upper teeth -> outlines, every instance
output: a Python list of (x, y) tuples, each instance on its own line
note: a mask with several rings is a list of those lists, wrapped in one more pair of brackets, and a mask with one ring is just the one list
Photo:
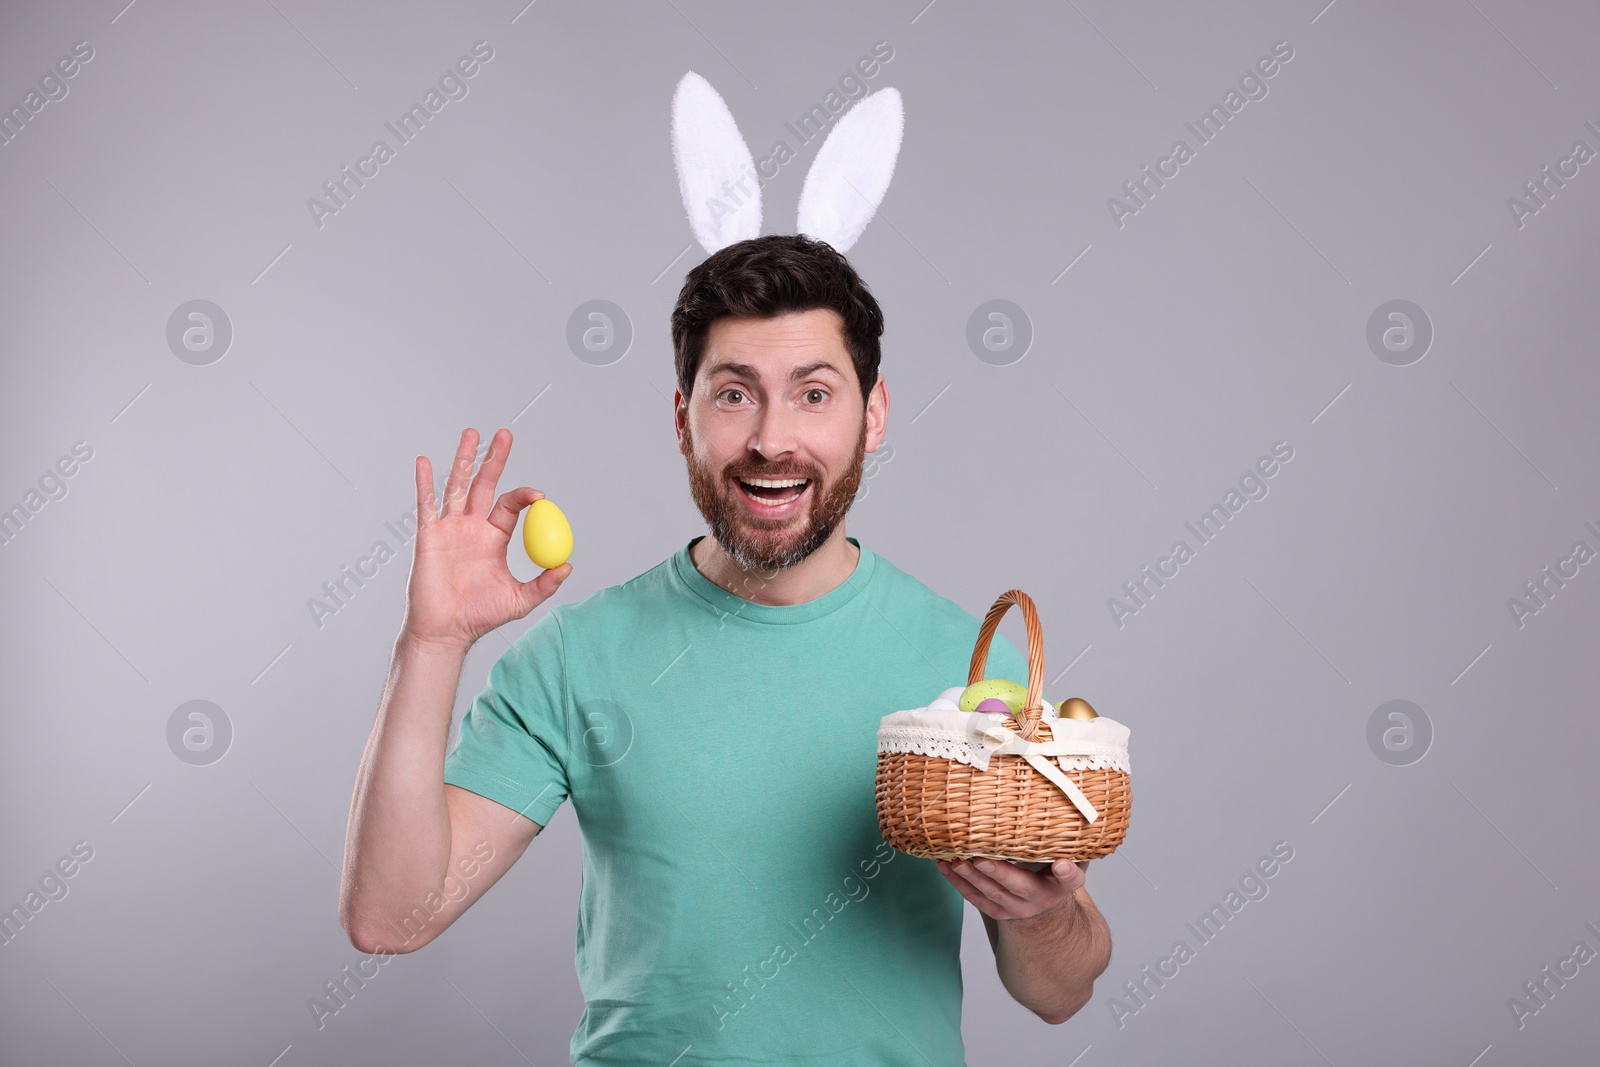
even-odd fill
[(796, 486), (805, 484), (807, 480), (802, 478), (782, 479), (750, 479), (746, 478), (741, 480), (750, 485), (762, 487), (777, 488)]

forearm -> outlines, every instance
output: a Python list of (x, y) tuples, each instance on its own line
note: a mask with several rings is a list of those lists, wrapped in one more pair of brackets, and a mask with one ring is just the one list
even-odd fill
[(1031, 918), (996, 920), (998, 931), (994, 949), (1002, 985), (1021, 1004), (1051, 1023), (1065, 1022), (1092, 998), (1094, 981), (1109, 965), (1111, 947), (1109, 928), (1085, 889), (1079, 889), (1075, 895), (1059, 906)]
[(358, 772), (348, 822), (340, 903), (340, 921), (352, 938), (366, 939), (365, 932), (409, 910), (430, 891), (437, 889), (448, 870), (452, 836), (442, 771), (454, 700), (467, 650), (418, 644), (402, 635), (395, 643), (385, 689)]

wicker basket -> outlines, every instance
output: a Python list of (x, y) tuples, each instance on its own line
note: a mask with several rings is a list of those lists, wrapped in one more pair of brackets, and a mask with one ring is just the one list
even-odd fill
[[(984, 857), (1016, 861), (1087, 860), (1109, 855), (1122, 842), (1128, 826), (1131, 795), (1127, 770), (1086, 765), (1101, 762), (1126, 765), (1127, 727), (1102, 717), (1088, 722), (1069, 719), (1045, 720), (1042, 707), (1043, 639), (1036, 608), (1028, 594), (1014, 588), (999, 596), (983, 621), (970, 664), (968, 685), (983, 680), (989, 646), (1003, 616), (1013, 603), (1020, 607), (1027, 630), (1028, 682), (1021, 718), (1008, 715), (1002, 724), (979, 714), (922, 709), (885, 715), (880, 726), (875, 792), (878, 820), (885, 840), (898, 850), (919, 857), (941, 859)], [(981, 731), (986, 745), (1005, 743), (987, 758), (987, 769), (933, 753), (939, 747), (931, 731), (926, 746), (908, 723), (936, 723), (947, 747), (953, 731)], [(885, 737), (893, 733), (904, 748), (908, 729), (912, 730), (910, 744), (925, 751), (885, 751)], [(1102, 739), (1096, 746), (1073, 740), (1092, 733)]]

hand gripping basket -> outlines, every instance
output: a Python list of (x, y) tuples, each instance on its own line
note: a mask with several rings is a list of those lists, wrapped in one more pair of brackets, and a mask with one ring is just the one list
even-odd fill
[(983, 680), (989, 646), (1003, 616), (1013, 603), (1020, 607), (1027, 630), (1028, 681), (1023, 712), (999, 722), (985, 714), (923, 708), (889, 714), (880, 721), (875, 791), (878, 820), (885, 840), (898, 850), (919, 857), (941, 859), (984, 857), (1024, 862), (1095, 859), (1112, 853), (1126, 835), (1130, 805), (1126, 726), (1104, 717), (1090, 719), (1044, 718), (1042, 702), (1043, 644), (1041, 627), (1032, 599), (1017, 588), (999, 596), (983, 621), (970, 664), (968, 685)]

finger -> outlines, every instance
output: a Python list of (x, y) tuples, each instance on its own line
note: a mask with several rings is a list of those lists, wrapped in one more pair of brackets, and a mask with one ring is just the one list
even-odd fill
[(477, 431), (469, 427), (463, 431), (446, 483), (441, 518), (461, 512), (469, 477), (473, 467), (477, 442)]
[(1076, 862), (1066, 859), (1056, 860), (1050, 870), (1050, 874), (1057, 880), (1060, 885), (1070, 893), (1085, 884), (1088, 861), (1080, 861)]
[(514, 530), (521, 511), (533, 502), (544, 498), (545, 494), (538, 490), (524, 486), (508, 491), (501, 495), (488, 517), (487, 521), (509, 538)]
[(427, 457), (418, 455), (415, 462), (415, 473), (417, 496), (417, 514), (419, 530), (429, 526), (437, 519), (438, 508), (433, 479), (431, 464)]
[(982, 912), (995, 918), (1012, 918), (1013, 914), (1008, 906), (990, 896), (972, 880), (975, 872), (969, 872), (957, 864), (971, 864), (963, 858), (963, 861), (942, 861), (941, 869), (944, 874), (963, 896)]
[(1013, 917), (1009, 910), (999, 906), (990, 900), (960, 874), (956, 873), (947, 861), (940, 861), (941, 872), (962, 897), (971, 903), (983, 913), (995, 919), (1007, 919)]
[[(957, 874), (964, 877), (981, 893), (996, 904), (1009, 909), (1026, 909), (1032, 906), (1037, 889), (1016, 892), (989, 874), (978, 870), (971, 866), (971, 861), (966, 861), (961, 865), (957, 866)], [(1006, 865), (997, 863), (995, 873)], [(1030, 877), (1036, 877), (1023, 872), (1018, 872)]]
[(484, 514), (489, 511), (499, 479), (509, 455), (511, 436), (509, 429), (503, 428), (497, 430), (491, 440), (489, 449), (468, 492), (465, 509), (466, 514)]
[[(969, 860), (973, 874), (979, 877), (986, 877), (1014, 896), (1026, 898), (1037, 893), (1044, 883), (1046, 876), (1038, 873), (1027, 870), (1007, 861), (980, 859)], [(986, 863), (990, 865), (989, 871), (983, 871), (976, 866), (980, 863)]]

